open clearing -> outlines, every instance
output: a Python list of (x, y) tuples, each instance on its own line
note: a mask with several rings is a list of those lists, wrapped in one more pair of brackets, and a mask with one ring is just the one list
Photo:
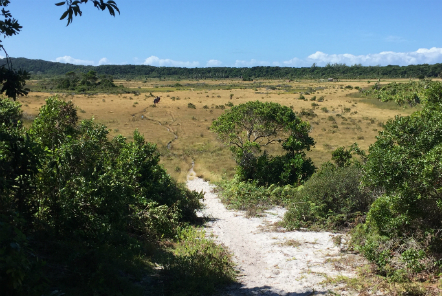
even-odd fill
[[(269, 101), (288, 106), (300, 114), (305, 111), (302, 119), (311, 123), (311, 136), (316, 140), (316, 145), (308, 154), (318, 166), (331, 159), (331, 152), (339, 146), (348, 146), (356, 142), (366, 151), (386, 121), (398, 114), (409, 115), (414, 109), (405, 109), (389, 104), (381, 103), (358, 96), (358, 90), (345, 87), (370, 87), (367, 81), (326, 82), (306, 81), (299, 82), (280, 80), (245, 82), (237, 80), (203, 81), (155, 81), (144, 83), (137, 81), (116, 81), (116, 85), (123, 85), (141, 93), (139, 95), (129, 94), (87, 94), (83, 95), (57, 94), (62, 98), (73, 101), (78, 108), (80, 120), (94, 118), (96, 122), (104, 124), (111, 130), (110, 136), (121, 134), (130, 140), (134, 130), (138, 129), (146, 140), (156, 144), (162, 156), (162, 163), (171, 175), (179, 181), (184, 182), (191, 163), (195, 161), (195, 170), (199, 176), (207, 180), (219, 180), (224, 173), (229, 177), (233, 175), (235, 164), (228, 148), (218, 141), (215, 134), (208, 130), (212, 121), (232, 105), (237, 105), (252, 100)], [(27, 97), (19, 98), (26, 118), (31, 119), (35, 117), (47, 97), (56, 93), (47, 93), (31, 92)], [(154, 107), (152, 95), (161, 97), (161, 102)], [(301, 91), (306, 100), (299, 100)], [(323, 95), (324, 101), (318, 101)]]

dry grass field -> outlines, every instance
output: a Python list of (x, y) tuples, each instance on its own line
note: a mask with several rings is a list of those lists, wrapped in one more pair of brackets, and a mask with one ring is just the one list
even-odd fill
[[(397, 114), (408, 115), (416, 109), (398, 107), (392, 103), (382, 103), (358, 95), (358, 90), (347, 86), (366, 88), (370, 86), (367, 81), (351, 81), (329, 82), (305, 81), (300, 82), (283, 80), (244, 82), (237, 80), (165, 81), (152, 80), (148, 81), (116, 81), (116, 85), (123, 85), (141, 93), (139, 95), (129, 94), (116, 95), (112, 94), (77, 95), (59, 93), (58, 97), (75, 102), (80, 119), (94, 118), (96, 122), (106, 125), (110, 130), (110, 136), (121, 134), (130, 140), (134, 130), (138, 129), (148, 142), (155, 143), (162, 156), (162, 163), (169, 173), (179, 181), (184, 181), (188, 170), (194, 160), (196, 173), (208, 180), (219, 180), (223, 174), (233, 176), (235, 164), (228, 147), (224, 146), (208, 128), (215, 119), (231, 106), (254, 100), (275, 102), (292, 108), (311, 124), (311, 134), (317, 144), (308, 154), (314, 161), (317, 166), (331, 158), (331, 152), (339, 146), (349, 146), (356, 141), (364, 151), (375, 141), (375, 137), (382, 128), (382, 124)], [(32, 92), (28, 96), (19, 99), (27, 119), (32, 120), (38, 113), (39, 108), (44, 104), (47, 97), (56, 94)], [(161, 102), (154, 107), (152, 95), (161, 97)], [(305, 100), (299, 100), (300, 92), (304, 92)], [(382, 84), (390, 82), (381, 80)], [(324, 101), (318, 101), (323, 96)]]

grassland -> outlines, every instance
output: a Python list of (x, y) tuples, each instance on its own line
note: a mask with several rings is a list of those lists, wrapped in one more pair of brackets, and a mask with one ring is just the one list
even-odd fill
[[(78, 108), (79, 119), (95, 118), (96, 121), (105, 125), (111, 130), (110, 136), (121, 134), (130, 139), (134, 130), (138, 129), (148, 141), (155, 143), (162, 156), (162, 162), (169, 174), (180, 181), (184, 181), (188, 170), (194, 161), (196, 174), (210, 180), (218, 180), (225, 174), (232, 177), (235, 165), (228, 147), (222, 144), (209, 129), (211, 122), (232, 106), (254, 100), (271, 101), (290, 107), (312, 125), (311, 134), (317, 144), (308, 154), (318, 166), (331, 159), (331, 152), (339, 146), (349, 146), (356, 141), (362, 149), (367, 150), (386, 121), (398, 114), (407, 115), (417, 109), (399, 107), (393, 103), (384, 103), (361, 96), (356, 87), (363, 88), (370, 87), (373, 83), (355, 80), (334, 82), (271, 80), (245, 82), (238, 80), (163, 81), (155, 80), (145, 81), (115, 81), (116, 84), (135, 91), (136, 94), (80, 94), (58, 93), (59, 97), (73, 101)], [(32, 92), (26, 97), (20, 98), (26, 119), (30, 121), (37, 115), (46, 98), (57, 93)], [(156, 95), (161, 97), (160, 103), (155, 106), (152, 101)], [(394, 81), (380, 81), (384, 84)], [(305, 99), (300, 99), (301, 92)]]

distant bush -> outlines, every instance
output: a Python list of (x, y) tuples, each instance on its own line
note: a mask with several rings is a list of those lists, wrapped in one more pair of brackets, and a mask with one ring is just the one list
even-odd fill
[(195, 109), (196, 109), (196, 106), (192, 103), (188, 103), (188, 108)]
[(305, 109), (303, 108), (299, 114), (301, 116), (313, 117), (317, 117), (317, 114), (315, 114), (314, 110), (310, 109)]

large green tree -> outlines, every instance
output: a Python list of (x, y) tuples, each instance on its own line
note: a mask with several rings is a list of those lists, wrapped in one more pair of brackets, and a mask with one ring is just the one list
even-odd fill
[[(238, 173), (242, 180), (255, 180), (261, 184), (269, 184), (273, 183), (286, 184), (298, 183), (309, 177), (315, 171), (311, 159), (305, 157), (305, 150), (309, 150), (314, 144), (314, 140), (309, 135), (310, 125), (302, 120), (289, 108), (276, 103), (254, 101), (236, 106), (227, 111), (212, 123), (211, 129), (216, 132), (222, 141), (229, 145), (238, 165)], [(286, 153), (281, 156), (272, 156), (267, 153), (265, 147), (278, 143)]]

